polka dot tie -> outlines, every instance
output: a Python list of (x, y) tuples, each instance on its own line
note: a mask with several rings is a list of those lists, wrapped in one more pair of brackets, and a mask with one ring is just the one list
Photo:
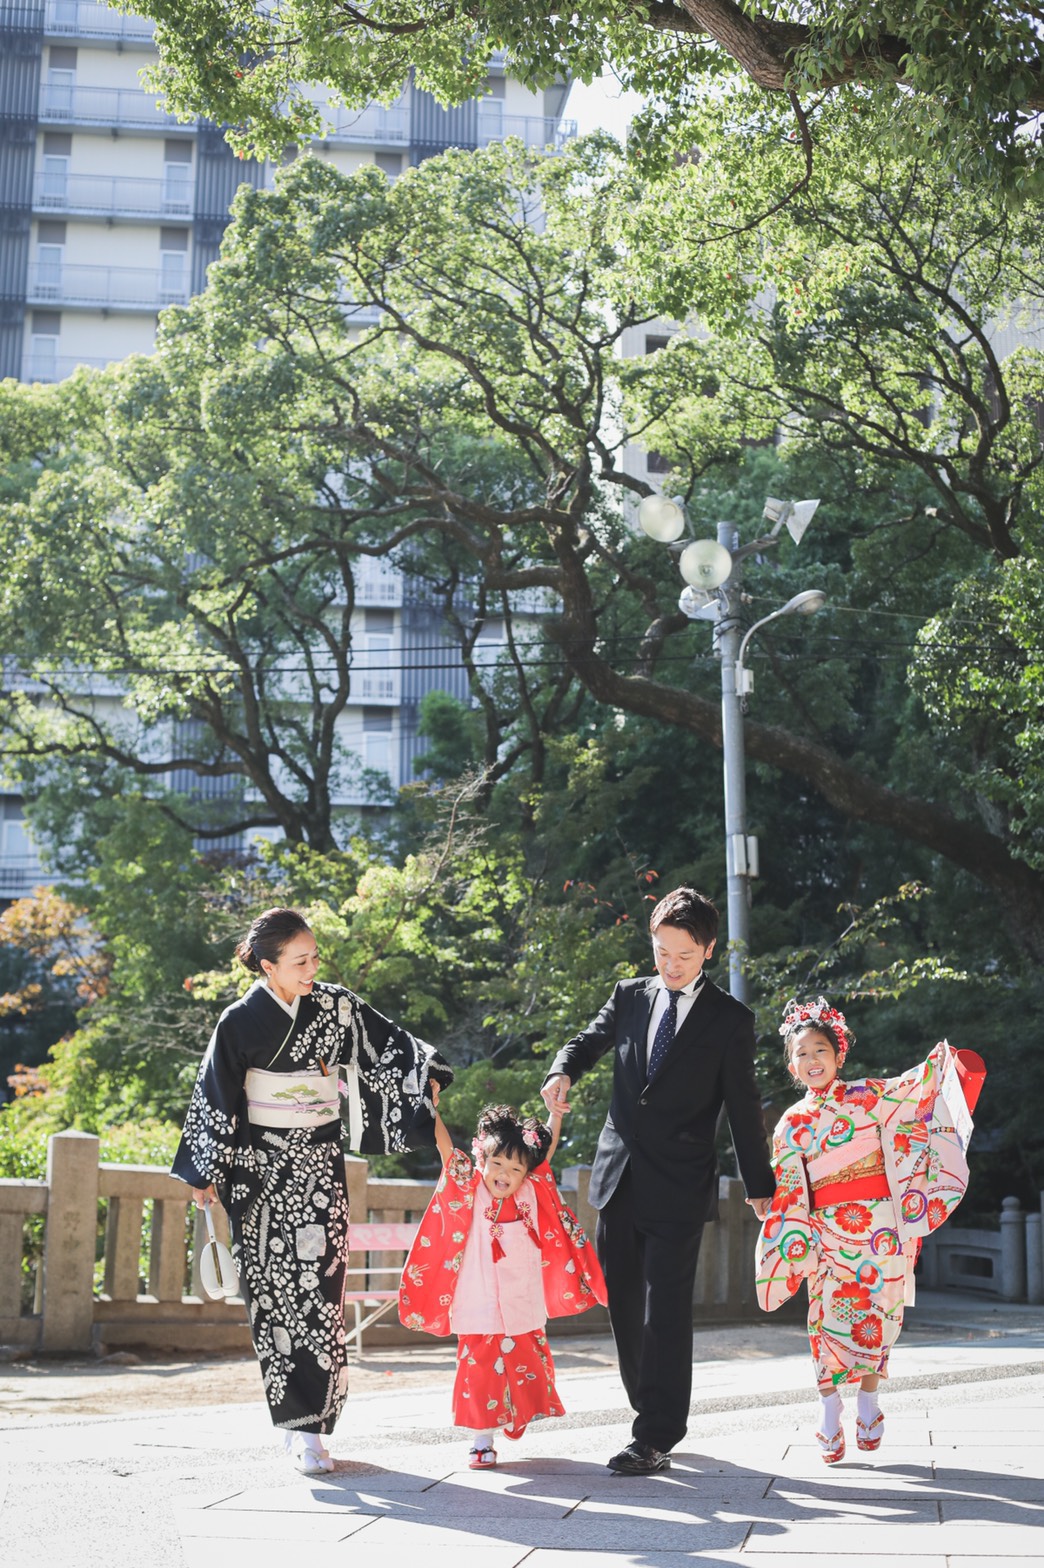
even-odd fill
[(676, 1033), (678, 1000), (682, 993), (680, 990), (668, 990), (668, 1005), (658, 1022), (649, 1059), (647, 1077), (648, 1081), (652, 1080), (659, 1070)]

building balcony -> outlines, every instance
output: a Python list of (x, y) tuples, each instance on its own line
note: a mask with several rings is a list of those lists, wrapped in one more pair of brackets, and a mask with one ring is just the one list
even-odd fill
[(405, 148), (409, 144), (411, 120), (408, 105), (397, 105), (387, 109), (372, 103), (362, 110), (339, 107), (320, 100), (313, 100), (329, 128), (324, 139), (332, 143), (360, 144), (375, 147)]
[(399, 670), (388, 668), (392, 655), (382, 654), (370, 662), (365, 655), (357, 655), (352, 668), (352, 701), (372, 705), (388, 705), (399, 706), (401, 702), (401, 676)]
[(37, 171), (34, 176), (33, 197), (34, 211), (87, 216), (120, 217), (136, 219), (190, 218), (193, 210), (193, 186), (191, 181), (180, 182), (158, 179)]
[(95, 126), (107, 129), (129, 129), (167, 131), (173, 128), (184, 129), (174, 115), (163, 109), (156, 98), (138, 89), (77, 86), (53, 82), (43, 82), (40, 89), (39, 118), (42, 124), (68, 126)]
[(29, 267), (27, 298), (28, 304), (64, 307), (101, 307), (118, 310), (155, 311), (172, 304), (187, 304), (190, 293), (188, 273), (174, 274), (147, 268), (115, 268), (102, 265), (54, 265), (37, 263)]
[(577, 136), (577, 121), (559, 119), (552, 117), (504, 114), (500, 100), (482, 100), (478, 106), (478, 145), (484, 146), (511, 138), (520, 139), (527, 147), (535, 149), (554, 148), (559, 149)]
[(355, 603), (358, 607), (397, 607), (403, 604), (403, 586), (401, 573), (383, 561), (361, 558), (353, 568)]
[(0, 901), (11, 900), (28, 896), (34, 888), (42, 884), (49, 884), (55, 879), (42, 869), (39, 859), (35, 854), (15, 855), (0, 855)]
[(151, 19), (127, 13), (122, 13), (103, 3), (94, 3), (90, 0), (49, 0), (45, 7), (44, 22), (45, 36), (74, 37), (125, 43), (141, 42), (144, 46), (151, 44), (154, 36), (154, 24)]
[(23, 356), (20, 380), (27, 383), (56, 383), (64, 380), (81, 366), (100, 369), (111, 363), (111, 359), (92, 357), (60, 356), (56, 354), (44, 354), (37, 352)]

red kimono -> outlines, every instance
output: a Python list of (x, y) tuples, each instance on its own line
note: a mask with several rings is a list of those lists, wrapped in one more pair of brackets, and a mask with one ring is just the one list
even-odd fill
[(604, 1278), (591, 1245), (572, 1211), (563, 1203), (548, 1166), (531, 1172), (515, 1196), (501, 1204), (490, 1194), (468, 1157), (456, 1149), (444, 1170), (405, 1265), (400, 1288), (399, 1317), (406, 1327), (439, 1335), (458, 1333), (458, 1367), (453, 1399), (455, 1424), (477, 1431), (499, 1429), (508, 1437), (520, 1437), (530, 1419), (565, 1413), (554, 1384), (554, 1368), (544, 1329), (545, 1317), (571, 1315), (606, 1301)]

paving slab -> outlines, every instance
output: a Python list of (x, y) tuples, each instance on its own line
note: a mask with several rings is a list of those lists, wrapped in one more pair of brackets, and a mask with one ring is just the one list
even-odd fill
[[(48, 1568), (67, 1559), (79, 1568), (194, 1568), (211, 1559), (225, 1568), (286, 1568), (295, 1541), (343, 1568), (399, 1568), (415, 1554), (424, 1568), (678, 1568), (689, 1562), (722, 1567), (792, 1564), (802, 1557), (836, 1568), (877, 1568), (900, 1556), (916, 1568), (983, 1568), (1044, 1561), (1044, 1332), (1039, 1311), (929, 1302), (911, 1315), (882, 1396), (888, 1416), (885, 1448), (825, 1468), (813, 1439), (816, 1402), (801, 1330), (748, 1326), (696, 1334), (691, 1430), (665, 1473), (644, 1478), (614, 1476), (604, 1461), (628, 1439), (630, 1420), (606, 1340), (554, 1345), (568, 1417), (534, 1425), (519, 1446), (503, 1444), (498, 1469), (475, 1474), (464, 1467), (467, 1437), (449, 1424), (452, 1347), (418, 1347), (413, 1371), (408, 1353), (397, 1352), (383, 1381), (378, 1360), (357, 1370), (356, 1389), (330, 1445), (336, 1471), (317, 1479), (295, 1475), (278, 1449), (255, 1385), (249, 1399), (194, 1407), (182, 1392), (172, 1408), (143, 1413), (133, 1391), (161, 1385), (148, 1369), (125, 1368), (130, 1399), (106, 1415), (72, 1416), (75, 1379), (48, 1367), (0, 1378), (0, 1554), (5, 1568)], [(112, 1399), (119, 1371), (89, 1375), (92, 1400)], [(213, 1387), (214, 1376), (192, 1373), (195, 1387)]]
[[(939, 1498), (940, 1517), (944, 1523), (964, 1522), (970, 1525), (1028, 1524), (1044, 1530), (1044, 1497), (1031, 1498), (1008, 1496), (1001, 1498)], [(1044, 1558), (1044, 1539), (1039, 1550)]]
[[(966, 1524), (929, 1524), (913, 1523), (896, 1525), (855, 1520), (841, 1525), (803, 1523), (784, 1527), (755, 1524), (745, 1545), (752, 1552), (770, 1550), (776, 1556), (800, 1556), (813, 1561), (845, 1555), (855, 1548), (880, 1562), (894, 1557), (919, 1562), (922, 1551), (951, 1558), (971, 1551), (982, 1556), (987, 1542), (975, 1542), (975, 1534), (985, 1534), (987, 1526), (973, 1533)], [(1015, 1556), (1040, 1556), (1044, 1548), (1044, 1535), (1039, 1528), (1023, 1525), (990, 1525), (988, 1547), (996, 1562)]]
[[(617, 1553), (536, 1551), (526, 1559), (526, 1568), (681, 1568), (690, 1563), (701, 1568), (766, 1568), (773, 1560), (773, 1554), (753, 1549), (745, 1542), (742, 1548), (735, 1551), (695, 1548), (682, 1552), (634, 1551)], [(880, 1560), (872, 1555), (846, 1552), (837, 1568), (880, 1568)], [(916, 1568), (948, 1568), (946, 1556), (918, 1556)]]
[(373, 1522), (373, 1517), (349, 1512), (323, 1514), (270, 1511), (260, 1512), (201, 1510), (176, 1507), (173, 1511), (174, 1521), (187, 1548), (198, 1537), (217, 1540), (258, 1540), (318, 1545), (345, 1539), (357, 1533)]
[(739, 1549), (750, 1529), (746, 1522), (730, 1523), (650, 1520), (630, 1514), (625, 1517), (553, 1520), (524, 1520), (472, 1517), (457, 1529), (449, 1525), (386, 1519), (373, 1523), (360, 1547), (364, 1554), (371, 1544), (400, 1550), (402, 1560), (427, 1551), (427, 1543), (449, 1547), (455, 1544), (478, 1546), (511, 1540), (531, 1548), (614, 1551), (632, 1549), (637, 1534), (644, 1550), (691, 1551), (697, 1537), (702, 1548)]

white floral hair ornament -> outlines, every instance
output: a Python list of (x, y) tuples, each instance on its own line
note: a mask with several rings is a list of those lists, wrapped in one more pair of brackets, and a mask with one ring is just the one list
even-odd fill
[(837, 1038), (837, 1064), (839, 1068), (843, 1065), (851, 1043), (850, 1032), (844, 1015), (830, 1005), (824, 997), (820, 996), (813, 1001), (800, 1003), (794, 1000), (788, 1003), (779, 1032), (786, 1040), (791, 1035), (806, 1028), (829, 1027)]
[(525, 1129), (522, 1134), (524, 1143), (529, 1147), (533, 1149), (540, 1149), (542, 1141), (538, 1129), (530, 1127)]

